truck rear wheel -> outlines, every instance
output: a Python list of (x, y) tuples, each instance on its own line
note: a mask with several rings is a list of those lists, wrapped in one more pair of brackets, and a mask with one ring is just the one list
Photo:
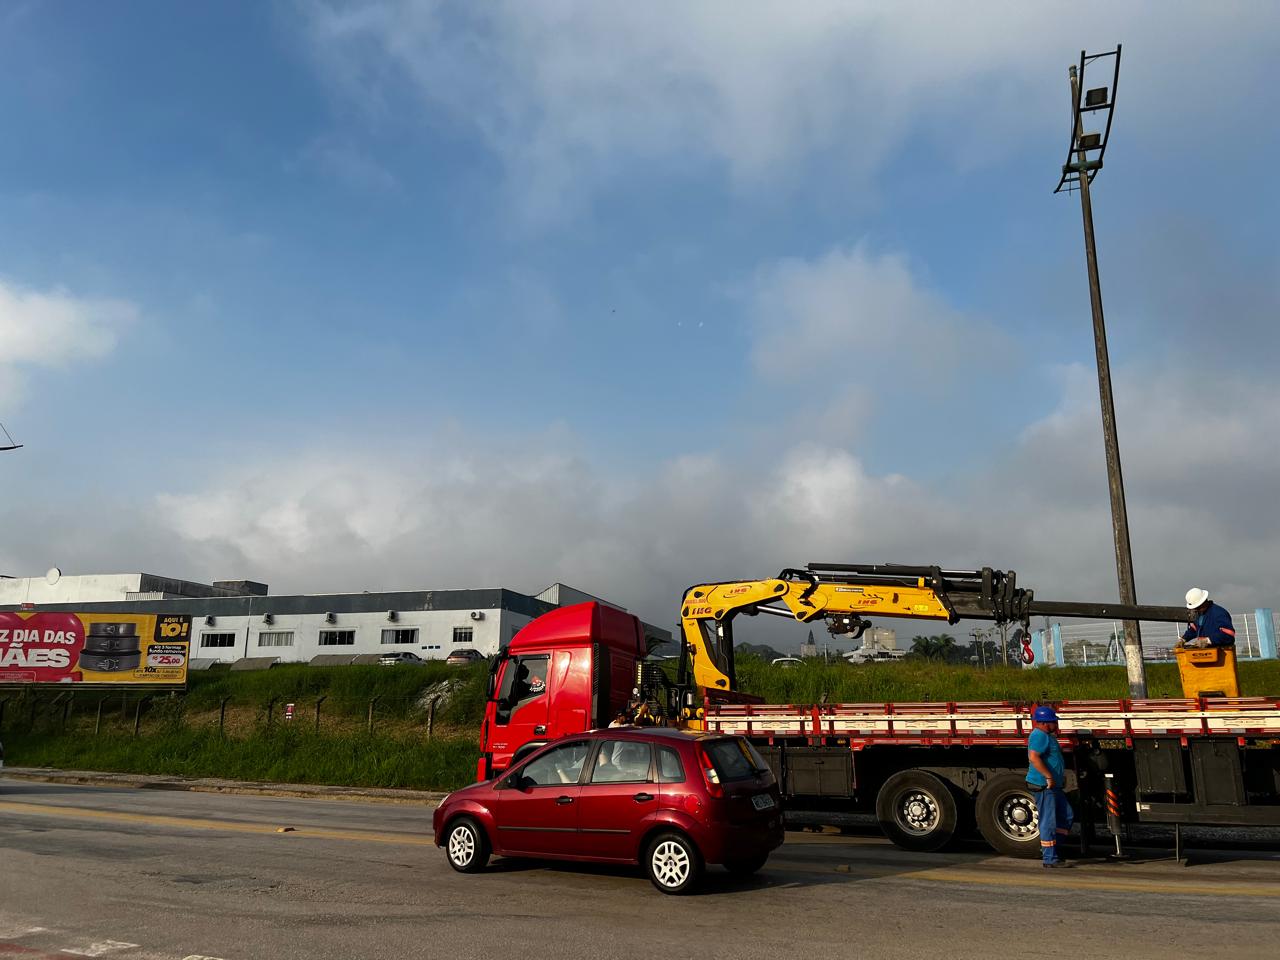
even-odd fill
[(1040, 856), (1038, 816), (1034, 797), (1028, 789), (1023, 775), (1012, 773), (1001, 773), (990, 779), (978, 793), (975, 810), (979, 831), (991, 847), (1003, 855), (1022, 858), (1036, 858)]
[(883, 832), (898, 846), (910, 850), (931, 852), (939, 850), (952, 840), (957, 830), (958, 818), (956, 801), (949, 786), (937, 776), (923, 771), (909, 770), (894, 774), (884, 784), (877, 795), (876, 814)]

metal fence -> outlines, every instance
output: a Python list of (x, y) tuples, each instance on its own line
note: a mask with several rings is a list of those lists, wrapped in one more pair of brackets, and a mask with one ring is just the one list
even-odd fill
[[(1060, 638), (1062, 648), (1061, 662), (1065, 665), (1124, 665), (1123, 626), (1122, 621), (1073, 621), (1054, 624), (1044, 631), (1046, 662), (1055, 663), (1054, 638)], [(1148, 661), (1172, 661), (1174, 648), (1185, 629), (1185, 625), (1165, 622), (1142, 622), (1141, 627), (1144, 657)], [(1241, 659), (1256, 659), (1264, 656), (1264, 647), (1253, 610), (1234, 617), (1237, 656)], [(1273, 630), (1280, 634), (1280, 615), (1272, 614)]]

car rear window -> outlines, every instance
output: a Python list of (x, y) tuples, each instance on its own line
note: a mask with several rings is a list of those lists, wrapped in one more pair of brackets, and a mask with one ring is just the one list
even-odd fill
[(722, 783), (748, 779), (767, 770), (765, 763), (747, 741), (738, 737), (704, 741), (703, 748), (711, 760)]

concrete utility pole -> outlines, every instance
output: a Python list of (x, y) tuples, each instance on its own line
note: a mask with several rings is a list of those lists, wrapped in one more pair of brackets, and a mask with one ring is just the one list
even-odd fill
[[(1089, 56), (1082, 51), (1080, 69), (1073, 65), (1069, 70), (1073, 120), (1071, 145), (1058, 189), (1077, 187), (1080, 194), (1097, 366), (1118, 583), (1121, 604), (1133, 605), (1137, 603), (1132, 562), (1131, 546), (1123, 481), (1096, 250), (1090, 191), (1090, 180), (1101, 167), (1113, 115), (1121, 47), (1111, 53)], [(1127, 619), (1124, 623), (1125, 658), (1131, 698), (1146, 698), (1147, 691), (1139, 622)], [(1109, 93), (1106, 87), (1089, 90), (1082, 96), (1081, 86), (1085, 64), (1104, 57), (1115, 57), (1113, 81)], [(1083, 113), (1106, 110), (1106, 134), (1085, 134), (1083, 127)], [(1089, 151), (1097, 151), (1096, 157), (1090, 158)]]

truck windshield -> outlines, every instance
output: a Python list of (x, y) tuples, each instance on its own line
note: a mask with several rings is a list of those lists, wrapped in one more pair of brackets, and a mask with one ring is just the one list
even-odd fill
[(705, 741), (701, 745), (714, 766), (722, 783), (748, 779), (765, 772), (767, 767), (762, 759), (750, 744), (740, 737), (727, 738)]

